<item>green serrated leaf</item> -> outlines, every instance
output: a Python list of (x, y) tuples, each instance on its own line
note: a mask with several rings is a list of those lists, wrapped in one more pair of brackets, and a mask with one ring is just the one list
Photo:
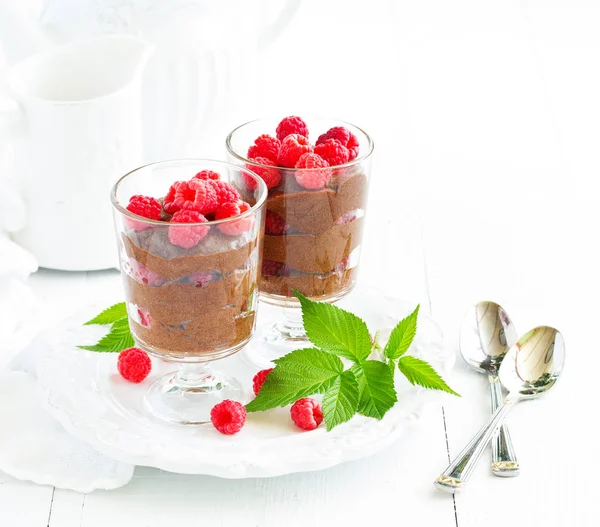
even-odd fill
[(409, 315), (398, 323), (392, 331), (389, 339), (385, 347), (384, 352), (387, 357), (391, 359), (396, 359), (402, 356), (409, 348), (416, 334), (417, 326), (417, 319), (420, 306), (418, 304), (414, 311)]
[(416, 384), (426, 388), (444, 391), (460, 397), (458, 393), (451, 389), (441, 377), (433, 368), (430, 364), (423, 360), (410, 356), (403, 356), (398, 361), (398, 369), (404, 374), (411, 384)]
[(343, 372), (343, 362), (336, 356), (311, 347), (294, 351), (275, 361), (276, 365), (275, 369), (270, 373), (256, 398), (245, 406), (248, 412), (262, 411), (295, 402), (297, 399), (318, 393), (324, 393)]
[(360, 364), (354, 365), (351, 369), (355, 375), (358, 383), (359, 391), (359, 397), (358, 412), (366, 416), (381, 419), (396, 402), (397, 398), (392, 371), (388, 365), (382, 362), (373, 360), (367, 360)]
[(359, 398), (359, 391), (358, 384), (353, 372), (351, 370), (347, 370), (337, 377), (324, 394), (322, 405), (324, 418), (328, 432), (336, 426), (351, 419), (356, 414)]
[(111, 324), (127, 317), (127, 313), (125, 301), (114, 305), (108, 308), (103, 311), (98, 315), (89, 321), (83, 325), (100, 325)]
[(355, 362), (359, 362), (365, 359), (371, 353), (371, 342), (369, 333), (366, 323), (355, 315), (326, 302), (313, 302), (295, 290), (296, 295), (301, 302), (304, 328), (309, 339), (314, 345), (326, 351), (331, 352)]
[(77, 346), (81, 349), (98, 352), (118, 352), (136, 345), (131, 334), (127, 318), (114, 322), (109, 333), (96, 344), (91, 346)]

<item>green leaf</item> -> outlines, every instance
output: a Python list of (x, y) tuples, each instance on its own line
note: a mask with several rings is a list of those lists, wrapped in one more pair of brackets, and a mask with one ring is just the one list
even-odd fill
[(398, 369), (404, 374), (411, 384), (416, 384), (429, 389), (434, 389), (444, 391), (460, 397), (460, 395), (449, 387), (446, 383), (430, 364), (423, 360), (410, 356), (402, 356), (398, 362)]
[(353, 372), (351, 370), (347, 370), (337, 377), (333, 383), (327, 390), (324, 395), (322, 405), (324, 418), (328, 432), (336, 426), (351, 419), (355, 414), (357, 409), (359, 397), (359, 391), (358, 384)]
[(77, 346), (81, 349), (98, 352), (118, 352), (136, 345), (131, 335), (127, 318), (124, 318), (114, 322), (109, 333), (96, 344), (91, 346)]
[(367, 360), (360, 364), (355, 365), (351, 368), (355, 375), (358, 383), (359, 391), (359, 397), (358, 412), (366, 416), (381, 419), (395, 403), (397, 399), (392, 371), (388, 365), (382, 362), (373, 360)]
[(313, 302), (295, 290), (296, 295), (301, 302), (304, 328), (309, 339), (314, 345), (327, 351), (356, 362), (364, 361), (371, 351), (371, 342), (369, 333), (366, 323), (355, 315), (326, 302)]
[(125, 301), (114, 305), (108, 308), (103, 311), (93, 319), (85, 323), (84, 325), (91, 325), (96, 324), (100, 325), (111, 324), (120, 320), (127, 317), (127, 313)]
[(409, 348), (416, 334), (417, 326), (417, 319), (420, 306), (418, 304), (414, 311), (409, 315), (398, 323), (392, 331), (389, 339), (385, 347), (384, 352), (387, 357), (391, 359), (396, 359), (403, 355)]
[(311, 347), (294, 351), (275, 361), (276, 365), (275, 369), (269, 374), (258, 395), (255, 399), (246, 405), (247, 411), (252, 412), (265, 410), (294, 403), (297, 399), (318, 393), (324, 393), (343, 372), (343, 362), (336, 356)]

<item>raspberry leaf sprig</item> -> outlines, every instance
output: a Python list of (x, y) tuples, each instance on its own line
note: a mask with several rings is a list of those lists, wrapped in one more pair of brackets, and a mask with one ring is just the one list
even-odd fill
[[(394, 328), (383, 351), (383, 360), (369, 359), (373, 352), (382, 351), (376, 339), (373, 344), (366, 323), (355, 315), (329, 303), (313, 301), (294, 291), (301, 304), (304, 327), (308, 338), (315, 347), (296, 350), (274, 361), (276, 365), (267, 377), (257, 397), (245, 406), (248, 412), (256, 412), (290, 404), (299, 399), (316, 394), (323, 394), (323, 415), (328, 431), (349, 420), (357, 413), (381, 420), (398, 400), (394, 382), (394, 373), (397, 368), (411, 383), (457, 395), (425, 360), (406, 355), (416, 335), (419, 306)], [(346, 370), (341, 358), (351, 362), (351, 366)]]
[(92, 319), (83, 325), (111, 325), (109, 333), (99, 340), (98, 344), (92, 345), (78, 346), (78, 348), (90, 351), (99, 352), (120, 352), (127, 348), (133, 347), (135, 343), (130, 331), (127, 315), (127, 311), (125, 302), (121, 302), (108, 308)]

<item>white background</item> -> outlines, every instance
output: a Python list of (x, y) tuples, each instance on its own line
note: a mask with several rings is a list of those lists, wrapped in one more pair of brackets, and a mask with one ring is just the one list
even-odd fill
[[(0, 474), (0, 526), (100, 527), (106, 525), (155, 526), (167, 524), (241, 526), (400, 524), (473, 527), (514, 525), (597, 526), (597, 449), (595, 400), (600, 256), (597, 249), (600, 214), (598, 203), (600, 124), (600, 2), (575, 0), (457, 0), (383, 1), (306, 0), (279, 42), (262, 56), (259, 67), (261, 113), (274, 115), (315, 114), (338, 116), (368, 130), (375, 139), (376, 149), (361, 281), (385, 287), (405, 298), (421, 302), (443, 326), (449, 343), (455, 346), (460, 320), (469, 305), (485, 297), (502, 303), (522, 332), (537, 324), (556, 325), (565, 335), (568, 365), (557, 389), (541, 400), (521, 405), (511, 417), (511, 432), (522, 467), (521, 477), (504, 481), (490, 475), (488, 459), (479, 466), (468, 487), (456, 499), (433, 490), (432, 481), (484, 420), (489, 410), (485, 381), (459, 363), (449, 383), (464, 396), (431, 410), (403, 440), (377, 456), (322, 472), (264, 480), (232, 481), (169, 474), (150, 469), (138, 469), (131, 484), (120, 490), (82, 495), (21, 482)], [(62, 273), (43, 271), (31, 278), (31, 285), (49, 305), (48, 313), (63, 312), (83, 299), (119, 289), (117, 273)]]

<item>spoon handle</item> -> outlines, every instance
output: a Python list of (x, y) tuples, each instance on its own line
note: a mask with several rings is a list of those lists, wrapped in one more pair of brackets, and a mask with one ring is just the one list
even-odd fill
[[(497, 437), (492, 440), (492, 471), (494, 475), (502, 477), (513, 477), (519, 475), (520, 470), (519, 463), (516, 457), (507, 425), (504, 425), (500, 427)], [(492, 412), (495, 412), (502, 402), (503, 396), (499, 380), (497, 375), (489, 375), (488, 378), (490, 383)]]
[(472, 439), (456, 458), (435, 481), (434, 484), (438, 489), (451, 493), (456, 493), (465, 485), (473, 470), (486, 448), (501, 425), (506, 415), (513, 406), (517, 399), (506, 399), (496, 410), (486, 423)]

